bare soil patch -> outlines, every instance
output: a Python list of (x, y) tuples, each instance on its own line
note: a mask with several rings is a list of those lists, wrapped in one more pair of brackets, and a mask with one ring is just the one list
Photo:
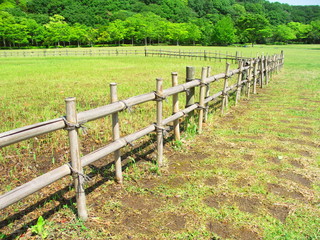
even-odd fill
[(295, 173), (293, 172), (285, 171), (281, 172), (275, 171), (274, 173), (277, 177), (282, 178), (289, 180), (290, 180), (306, 187), (311, 188), (312, 181), (305, 177), (300, 174)]
[(290, 209), (288, 206), (284, 205), (270, 205), (269, 207), (268, 205), (268, 210), (271, 215), (279, 220), (284, 223), (285, 222), (288, 215), (289, 215)]
[(295, 191), (291, 191), (284, 187), (277, 184), (272, 184), (268, 183), (267, 186), (268, 192), (270, 192), (274, 194), (278, 195), (285, 198), (292, 198), (298, 200), (305, 200), (305, 199), (302, 193)]
[(213, 195), (206, 197), (203, 201), (207, 206), (212, 207), (217, 209), (221, 208), (221, 206), (225, 203), (229, 202), (231, 198), (229, 197), (231, 196), (224, 195), (220, 194), (222, 195)]
[(211, 186), (217, 186), (219, 182), (219, 178), (214, 176), (215, 177), (210, 177), (205, 179), (204, 182), (206, 185)]
[(292, 160), (291, 162), (290, 160), (290, 164), (298, 168), (302, 168), (300, 169), (304, 168), (304, 165), (300, 162), (296, 160)]
[(207, 229), (211, 232), (213, 232), (223, 239), (232, 238), (230, 239), (247, 240), (256, 240), (261, 239), (261, 238), (258, 233), (244, 226), (243, 225), (240, 229), (234, 227), (232, 223), (219, 221), (209, 221), (207, 225)]
[(259, 199), (257, 198), (249, 198), (241, 196), (236, 196), (235, 199), (236, 203), (240, 210), (249, 213), (257, 213), (259, 209), (262, 205)]
[(186, 220), (184, 216), (172, 213), (170, 214), (169, 214), (165, 222), (166, 222), (166, 227), (170, 229), (171, 230), (175, 231), (179, 231), (185, 228), (186, 222)]

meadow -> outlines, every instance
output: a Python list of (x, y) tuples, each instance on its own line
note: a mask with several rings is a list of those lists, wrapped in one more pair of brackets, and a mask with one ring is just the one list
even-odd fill
[[(239, 107), (232, 107), (227, 115), (220, 117), (214, 113), (210, 117), (202, 135), (196, 135), (191, 131), (185, 134), (181, 146), (167, 144), (166, 152), (167, 166), (159, 171), (152, 162), (152, 142), (146, 150), (141, 146), (125, 155), (125, 182), (122, 188), (113, 182), (113, 167), (102, 161), (86, 170), (93, 180), (87, 187), (88, 194), (89, 222), (83, 223), (75, 218), (73, 193), (69, 186), (70, 181), (65, 179), (3, 211), (0, 224), (0, 238), (36, 239), (41, 237), (65, 239), (76, 238), (85, 239), (218, 239), (319, 239), (320, 188), (319, 169), (320, 165), (319, 138), (320, 61), (318, 45), (289, 45), (284, 46), (256, 46), (252, 48), (213, 48), (197, 47), (197, 49), (219, 50), (231, 52), (240, 51), (246, 56), (278, 53), (283, 49), (285, 54), (285, 68), (280, 74), (274, 75), (270, 85), (249, 99), (243, 99)], [(118, 82), (118, 94), (121, 99), (155, 90), (155, 78), (162, 77), (166, 88), (171, 85), (170, 72), (179, 72), (179, 83), (185, 82), (185, 66), (196, 66), (198, 78), (202, 66), (212, 66), (213, 74), (224, 72), (226, 64), (216, 61), (206, 62), (198, 60), (134, 56), (124, 57), (113, 57), (0, 58), (1, 123), (0, 132), (65, 115), (64, 97), (76, 96), (78, 112), (109, 103), (109, 82)], [(3, 193), (48, 170), (68, 160), (66, 132), (58, 132), (0, 149), (1, 189)], [(130, 133), (155, 121), (155, 106), (151, 103), (122, 113), (122, 134)], [(87, 124), (89, 129), (82, 146), (84, 153), (110, 141), (110, 123), (108, 118)], [(166, 105), (168, 115), (170, 111), (170, 100)], [(43, 228), (38, 219), (44, 217)]]

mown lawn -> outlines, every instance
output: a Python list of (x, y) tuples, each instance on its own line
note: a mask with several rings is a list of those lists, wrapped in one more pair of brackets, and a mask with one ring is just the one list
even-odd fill
[[(202, 135), (194, 135), (191, 128), (187, 131), (181, 144), (175, 145), (167, 143), (165, 153), (167, 164), (165, 168), (159, 169), (152, 163), (154, 144), (152, 136), (132, 149), (130, 154), (124, 154), (125, 172), (125, 182), (123, 188), (113, 182), (113, 166), (105, 164), (112, 158), (104, 159), (85, 171), (93, 177), (87, 188), (87, 197), (90, 221), (83, 223), (77, 220), (74, 211), (74, 192), (69, 188), (70, 179), (65, 179), (18, 203), (1, 212), (0, 231), (9, 238), (28, 239), (47, 235), (49, 239), (232, 239), (319, 239), (320, 155), (319, 147), (320, 117), (319, 105), (320, 93), (320, 46), (310, 45), (295, 46), (259, 46), (239, 49), (245, 54), (253, 55), (257, 52), (277, 53), (284, 49), (286, 57), (284, 71), (274, 76), (268, 87), (261, 89), (248, 100), (243, 98), (239, 106), (230, 108), (229, 113), (222, 117), (216, 112), (212, 113)], [(154, 90), (156, 76), (166, 78), (165, 86), (170, 86), (170, 72), (177, 71), (182, 74), (180, 82), (184, 81), (185, 65), (197, 66), (199, 75), (201, 66), (211, 65), (216, 73), (223, 72), (225, 67), (218, 62), (207, 62), (183, 59), (134, 57), (100, 58), (80, 58), (0, 59), (1, 72), (2, 120), (5, 124), (1, 131), (64, 115), (64, 96), (76, 96), (79, 101), (78, 105), (79, 111), (102, 105), (109, 101), (108, 86), (109, 82), (118, 82), (120, 99)], [(67, 145), (64, 133), (55, 135), (1, 149), (1, 191), (5, 192), (46, 170), (65, 162), (68, 158)], [(135, 109), (133, 113), (125, 112), (124, 132), (128, 132), (154, 121), (152, 113), (153, 105), (146, 105), (147, 111)], [(84, 142), (98, 146), (110, 140), (105, 133), (109, 127), (100, 127), (101, 123), (109, 124), (107, 119), (96, 124), (90, 123), (89, 136)], [(40, 215), (46, 219), (43, 230), (32, 234), (32, 229)], [(53, 138), (59, 136), (63, 143), (56, 144)], [(221, 48), (234, 53), (238, 48)], [(85, 151), (92, 146), (82, 146)], [(137, 113), (141, 113), (140, 118), (135, 118)], [(47, 162), (53, 166), (43, 166)]]

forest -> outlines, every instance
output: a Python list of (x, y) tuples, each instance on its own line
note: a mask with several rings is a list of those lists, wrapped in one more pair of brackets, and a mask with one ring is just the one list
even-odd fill
[(154, 45), (158, 44), (167, 45), (207, 45), (260, 44), (316, 43), (320, 43), (320, 6), (291, 6), (287, 4), (271, 3), (266, 0), (116, 0), (0, 0), (0, 48), (62, 47), (124, 45)]

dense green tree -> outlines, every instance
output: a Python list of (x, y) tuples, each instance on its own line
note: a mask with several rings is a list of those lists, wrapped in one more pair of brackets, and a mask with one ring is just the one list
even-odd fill
[(230, 16), (226, 16), (220, 20), (214, 25), (213, 30), (212, 40), (214, 44), (221, 45), (228, 45), (234, 43), (236, 40), (236, 30), (233, 21)]
[(304, 24), (297, 22), (291, 22), (286, 25), (291, 28), (294, 32), (298, 41), (304, 41), (308, 38), (308, 34), (311, 30), (311, 25)]
[(308, 34), (308, 38), (310, 39), (312, 43), (320, 43), (320, 20), (316, 20), (318, 21), (312, 21), (311, 24), (311, 30)]
[(169, 23), (167, 39), (171, 40), (176, 43), (177, 46), (179, 46), (180, 42), (183, 42), (187, 40), (189, 35), (188, 28), (186, 23)]
[(199, 27), (196, 25), (192, 23), (188, 23), (186, 26), (186, 30), (188, 31), (187, 41), (189, 42), (193, 42), (192, 43), (194, 46), (195, 44), (201, 37), (202, 33)]
[(238, 32), (238, 34), (243, 42), (248, 42), (252, 43), (252, 47), (255, 43), (259, 42), (263, 42), (266, 38), (271, 36), (271, 32), (270, 25), (267, 19), (261, 15), (257, 14), (247, 14), (247, 15), (240, 17), (237, 22)]
[(279, 25), (275, 27), (273, 33), (273, 40), (276, 42), (283, 42), (287, 43), (289, 41), (297, 39), (295, 31), (293, 29), (286, 25)]
[(65, 45), (65, 42), (69, 42), (70, 38), (70, 26), (64, 21), (64, 17), (60, 15), (56, 14), (52, 17), (50, 17), (50, 22), (47, 24), (45, 26), (47, 30), (47, 36), (45, 40), (46, 44), (57, 44), (59, 47), (62, 41)]
[(108, 32), (110, 39), (110, 41), (118, 42), (120, 46), (120, 41), (124, 40), (124, 39), (126, 35), (126, 31), (125, 22), (121, 20), (115, 20), (115, 21), (109, 24), (106, 31)]
[[(7, 47), (30, 45), (37, 46), (42, 44), (51, 45), (58, 45), (67, 43), (75, 45), (101, 43), (127, 43), (150, 44), (164, 42), (174, 44), (194, 44), (198, 42), (204, 45), (216, 44), (223, 45), (232, 43), (236, 40), (241, 42), (262, 43), (269, 41), (281, 41), (285, 42), (296, 41), (312, 43), (319, 43), (318, 19), (320, 21), (320, 6), (291, 6), (287, 4), (271, 3), (266, 0), (120, 0), (116, 1), (112, 0), (0, 0), (0, 46)], [(233, 21), (238, 32), (234, 32)]]
[(85, 44), (89, 42), (87, 35), (87, 33), (90, 29), (90, 28), (84, 25), (77, 23), (70, 27), (69, 32), (69, 41), (78, 43), (77, 44), (79, 48), (80, 44)]
[(22, 20), (22, 21), (26, 27), (26, 31), (28, 35), (29, 44), (38, 46), (40, 42), (41, 44), (45, 38), (46, 31), (45, 30), (44, 26), (37, 23), (35, 20), (31, 19), (26, 19), (26, 18)]

